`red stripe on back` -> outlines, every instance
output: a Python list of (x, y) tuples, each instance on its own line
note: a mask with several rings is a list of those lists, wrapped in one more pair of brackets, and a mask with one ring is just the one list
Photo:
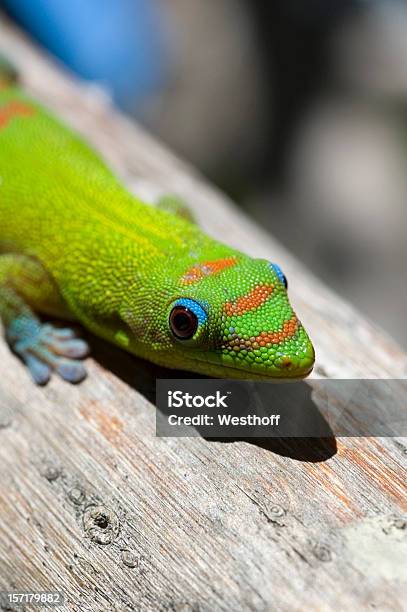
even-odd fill
[(206, 277), (220, 272), (225, 269), (236, 265), (237, 261), (237, 257), (229, 257), (213, 261), (200, 263), (195, 265), (188, 270), (181, 279), (183, 284), (192, 284)]
[(0, 108), (0, 129), (6, 127), (13, 118), (18, 117), (27, 117), (32, 116), (36, 111), (29, 105), (19, 101), (11, 101), (5, 105)]

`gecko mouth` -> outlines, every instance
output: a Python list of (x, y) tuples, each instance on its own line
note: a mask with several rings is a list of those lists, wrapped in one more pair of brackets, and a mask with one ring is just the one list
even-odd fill
[(261, 373), (253, 370), (250, 365), (242, 368), (223, 363), (213, 362), (201, 359), (195, 359), (193, 360), (201, 364), (205, 364), (210, 367), (220, 367), (228, 372), (232, 372), (238, 374), (238, 378), (250, 380), (253, 379), (257, 380), (281, 382), (293, 382), (302, 380), (312, 373), (314, 366), (314, 362), (306, 369), (298, 367), (294, 367), (291, 372), (287, 369), (274, 367), (270, 368), (274, 373), (268, 375), (266, 371)]

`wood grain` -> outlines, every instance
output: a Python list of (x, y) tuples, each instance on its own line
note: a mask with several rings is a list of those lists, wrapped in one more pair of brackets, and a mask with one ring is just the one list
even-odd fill
[[(210, 611), (273, 610), (404, 610), (407, 598), (407, 503), (405, 482), (407, 447), (403, 439), (357, 439), (218, 442), (196, 438), (155, 438), (154, 386), (156, 377), (172, 375), (92, 338), (94, 359), (89, 359), (89, 379), (75, 388), (55, 379), (45, 388), (34, 388), (21, 364), (0, 341), (0, 590), (61, 590), (67, 594), (63, 610), (83, 611), (128, 610)], [(73, 81), (4, 21), (0, 25), (0, 48), (19, 65), (28, 90), (86, 136), (110, 162), (131, 188), (151, 195), (156, 187), (182, 195), (194, 208), (202, 226), (212, 234), (254, 255), (279, 261), (289, 276), (292, 299), (316, 345), (317, 365), (314, 376), (406, 378), (407, 356), (393, 341), (322, 284), (272, 238), (255, 225), (187, 165), (112, 108), (101, 92)]]

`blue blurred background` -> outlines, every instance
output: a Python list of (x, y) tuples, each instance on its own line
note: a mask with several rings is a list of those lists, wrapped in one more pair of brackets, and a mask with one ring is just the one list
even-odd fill
[(401, 343), (407, 348), (407, 271), (407, 141), (407, 2), (400, 0), (293, 0), (223, 0), (219, 2), (172, 0), (3, 0), (2, 4), (11, 17), (78, 76), (104, 88), (119, 107), (139, 121), (209, 177), (301, 258), (312, 270), (390, 332)]
[(135, 112), (145, 97), (155, 90), (163, 81), (166, 68), (166, 57), (165, 28), (159, 6), (148, 0), (49, 0), (6, 0), (4, 3), (11, 15), (15, 18), (42, 44), (82, 78), (96, 82), (108, 89), (117, 103), (125, 109), (129, 109)]

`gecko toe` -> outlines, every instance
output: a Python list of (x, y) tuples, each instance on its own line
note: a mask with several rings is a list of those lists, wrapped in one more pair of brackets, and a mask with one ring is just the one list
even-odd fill
[(41, 361), (34, 356), (27, 353), (24, 360), (35, 383), (39, 385), (45, 385), (49, 380), (51, 376), (51, 368), (46, 364)]
[(59, 359), (56, 368), (56, 370), (61, 377), (68, 382), (73, 383), (79, 383), (85, 378), (87, 374), (85, 366), (80, 362), (75, 361), (67, 359)]
[(75, 337), (75, 333), (73, 329), (69, 328), (55, 328), (50, 325), (48, 326), (43, 326), (49, 328), (49, 333), (54, 337), (59, 340), (66, 340), (71, 339)]
[(79, 359), (83, 358), (88, 355), (89, 351), (89, 346), (84, 340), (80, 339), (72, 339), (63, 341), (59, 340), (54, 340), (52, 343), (47, 341), (47, 345), (53, 353), (68, 358), (75, 359)]

